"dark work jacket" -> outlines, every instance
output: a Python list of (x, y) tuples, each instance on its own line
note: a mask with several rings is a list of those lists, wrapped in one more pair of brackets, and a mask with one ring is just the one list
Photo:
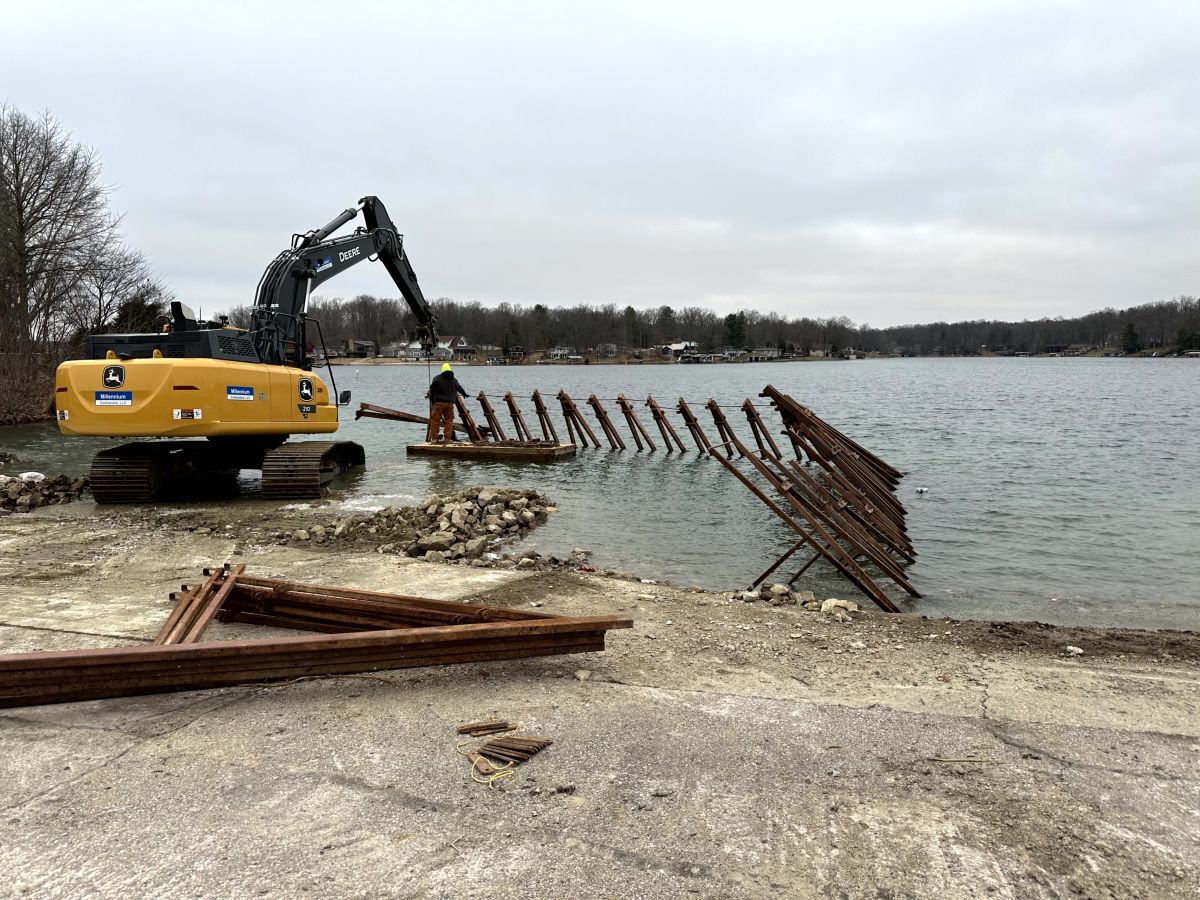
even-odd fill
[(454, 403), (456, 393), (464, 397), (469, 396), (455, 378), (454, 373), (450, 371), (441, 373), (432, 380), (429, 389), (429, 398), (432, 403)]

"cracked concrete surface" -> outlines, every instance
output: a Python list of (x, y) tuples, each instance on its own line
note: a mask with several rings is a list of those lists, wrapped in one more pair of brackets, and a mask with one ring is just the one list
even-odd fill
[[(387, 679), (340, 678), (0, 711), (0, 896), (675, 897), (1181, 897), (1200, 892), (1200, 636), (1052, 628), (864, 614), (847, 627), (795, 608), (728, 602), (726, 597), (581, 575), (542, 575), (430, 565), (385, 556), (312, 548), (268, 548), (247, 559), (253, 570), (304, 580), (580, 613), (627, 612), (636, 629), (612, 634), (606, 653), (389, 673)], [(101, 646), (150, 639), (170, 606), (165, 594), (205, 563), (236, 556), (237, 539), (123, 531), (117, 543), (104, 521), (75, 511), (0, 522), (0, 651)], [(512, 718), (556, 743), (491, 790), (471, 781), (453, 729), (463, 720)], [(214, 638), (248, 634), (247, 626), (217, 626)], [(1065, 654), (1067, 643), (1085, 648), (1082, 658)]]

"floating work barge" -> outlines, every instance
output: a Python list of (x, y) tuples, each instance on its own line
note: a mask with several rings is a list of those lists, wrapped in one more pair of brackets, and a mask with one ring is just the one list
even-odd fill
[(488, 459), (518, 461), (547, 461), (574, 456), (576, 452), (576, 445), (542, 441), (472, 442), (457, 441), (449, 443), (425, 442), (406, 445), (408, 455), (446, 456), (462, 459)]

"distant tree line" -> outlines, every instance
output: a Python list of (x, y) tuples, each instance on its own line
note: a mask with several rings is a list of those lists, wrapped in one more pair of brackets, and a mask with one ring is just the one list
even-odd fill
[[(610, 343), (624, 350), (640, 350), (678, 341), (695, 341), (702, 352), (726, 347), (743, 348), (769, 347), (804, 356), (817, 351), (833, 355), (848, 349), (915, 356), (996, 353), (1034, 353), (1107, 348), (1117, 352), (1200, 349), (1200, 299), (1184, 296), (1119, 310), (1108, 308), (1074, 318), (1051, 318), (1013, 322), (979, 320), (950, 323), (942, 322), (875, 328), (843, 318), (788, 317), (748, 310), (722, 316), (700, 307), (638, 309), (614, 304), (556, 307), (503, 303), (493, 306), (442, 298), (432, 304), (438, 316), (438, 332), (443, 335), (464, 335), (478, 347), (544, 349), (558, 345), (584, 351)], [(350, 339), (373, 341), (381, 347), (408, 339), (417, 325), (406, 304), (398, 299), (361, 295), (350, 300), (314, 297), (308, 311), (319, 320), (330, 347), (341, 346)], [(249, 307), (239, 307), (230, 314), (235, 324), (249, 321)]]
[(0, 425), (26, 421), (45, 415), (52, 396), (54, 367), (65, 358), (79, 354), (85, 334), (106, 331), (134, 331), (154, 329), (168, 299), (162, 284), (153, 278), (141, 253), (124, 245), (119, 232), (119, 218), (108, 208), (108, 188), (100, 182), (100, 164), (96, 152), (76, 142), (51, 115), (30, 116), (10, 106), (0, 104)]
[[(48, 113), (32, 117), (13, 107), (0, 104), (0, 425), (42, 417), (51, 404), (54, 366), (80, 351), (88, 333), (157, 331), (170, 295), (153, 275), (141, 253), (123, 243), (119, 218), (110, 210), (96, 151), (79, 143)], [(1126, 353), (1200, 349), (1200, 305), (1194, 296), (1181, 296), (1119, 310), (1108, 308), (1079, 317), (1016, 322), (982, 320), (875, 328), (844, 318), (788, 317), (746, 309), (722, 316), (698, 306), (639, 308), (612, 304), (557, 307), (503, 303), (493, 306), (444, 298), (434, 301), (440, 335), (462, 335), (478, 347), (537, 350), (563, 345), (582, 353), (611, 344), (621, 351), (641, 351), (677, 341), (694, 341), (701, 351), (770, 347), (790, 354), (835, 353), (849, 349), (907, 355), (1007, 353), (1103, 348)], [(349, 299), (314, 297), (308, 313), (321, 323), (327, 342), (336, 347), (351, 339), (372, 341), (381, 347), (405, 340), (417, 330), (411, 311), (398, 299), (364, 295)], [(238, 307), (229, 314), (233, 324), (249, 325), (249, 307)]]

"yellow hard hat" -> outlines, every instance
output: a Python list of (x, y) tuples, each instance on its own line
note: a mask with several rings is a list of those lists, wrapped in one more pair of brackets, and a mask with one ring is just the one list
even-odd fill
[(449, 372), (453, 369), (449, 362), (444, 362), (441, 368), (441, 372)]

